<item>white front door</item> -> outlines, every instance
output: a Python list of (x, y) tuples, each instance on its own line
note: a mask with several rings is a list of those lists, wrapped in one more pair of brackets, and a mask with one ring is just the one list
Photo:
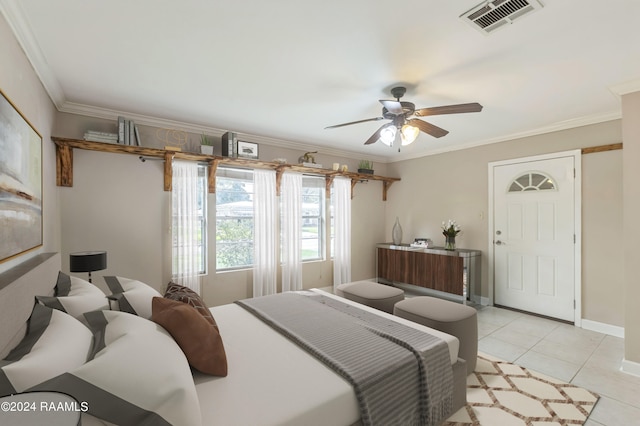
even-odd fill
[(493, 205), (494, 219), (491, 239), (493, 244), (495, 304), (575, 322), (575, 264), (576, 221), (575, 216), (575, 155), (563, 157), (517, 162), (493, 166)]

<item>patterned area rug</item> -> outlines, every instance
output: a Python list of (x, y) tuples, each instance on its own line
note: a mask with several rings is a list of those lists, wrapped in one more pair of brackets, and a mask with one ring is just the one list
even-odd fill
[(459, 410), (445, 422), (444, 426), (487, 426), (528, 425), (535, 426), (584, 424), (600, 396), (577, 386), (560, 381), (516, 365), (479, 353), (476, 369), (467, 379), (467, 405)]

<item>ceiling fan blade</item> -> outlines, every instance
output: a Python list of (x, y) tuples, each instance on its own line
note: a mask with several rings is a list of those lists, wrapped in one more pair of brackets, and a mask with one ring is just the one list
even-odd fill
[(383, 117), (376, 117), (374, 118), (373, 118), (361, 120), (334, 125), (325, 127), (325, 129), (329, 129), (341, 127), (356, 124), (372, 121), (378, 121), (384, 119)]
[(439, 127), (424, 121), (417, 119), (410, 119), (412, 120), (407, 120), (407, 124), (416, 127), (423, 132), (428, 134), (436, 138), (442, 137), (448, 134), (448, 131)]
[(383, 100), (379, 100), (380, 103), (391, 113), (395, 115), (399, 115), (404, 113), (404, 111), (402, 107), (402, 105), (399, 101)]
[(426, 108), (417, 109), (414, 113), (415, 116), (426, 116), (448, 114), (479, 112), (484, 108), (478, 103), (466, 103), (464, 104), (460, 104), (443, 106)]
[(385, 124), (378, 129), (364, 144), (367, 145), (372, 144), (378, 141), (380, 138), (382, 130), (388, 125), (386, 124)]

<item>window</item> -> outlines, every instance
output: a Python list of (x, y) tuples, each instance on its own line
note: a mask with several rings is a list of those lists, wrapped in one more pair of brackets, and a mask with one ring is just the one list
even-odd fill
[(550, 177), (540, 173), (534, 172), (528, 172), (518, 177), (510, 184), (508, 192), (540, 191), (541, 190), (555, 190), (556, 188), (554, 181)]
[[(173, 192), (172, 211), (172, 276), (178, 276), (189, 275), (189, 271), (195, 270), (199, 275), (206, 274), (207, 268), (207, 165), (197, 165), (197, 176), (191, 174), (191, 178), (181, 175), (175, 177), (175, 183)], [(195, 190), (195, 204), (181, 202), (177, 202), (177, 198), (188, 199), (189, 197), (184, 194), (181, 195), (175, 191), (186, 191), (190, 186), (191, 181), (185, 179), (196, 179)], [(194, 263), (189, 261), (185, 264), (186, 257), (193, 259)]]
[(216, 270), (245, 268), (253, 266), (253, 171), (239, 169), (225, 168), (218, 168), (216, 179)]
[(324, 259), (324, 244), (325, 222), (324, 216), (325, 206), (325, 178), (316, 176), (303, 176), (302, 185), (302, 226), (301, 257), (302, 261), (319, 260)]

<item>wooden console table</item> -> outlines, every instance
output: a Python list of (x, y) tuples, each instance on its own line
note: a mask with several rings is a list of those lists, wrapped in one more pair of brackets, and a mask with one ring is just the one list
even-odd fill
[(441, 292), (457, 296), (464, 301), (471, 298), (475, 293), (476, 285), (480, 284), (480, 261), (481, 251), (477, 250), (459, 249), (452, 251), (448, 251), (441, 247), (425, 248), (416, 248), (405, 245), (398, 246), (388, 243), (377, 244), (377, 275), (378, 281), (393, 284), (407, 284), (433, 292)]

